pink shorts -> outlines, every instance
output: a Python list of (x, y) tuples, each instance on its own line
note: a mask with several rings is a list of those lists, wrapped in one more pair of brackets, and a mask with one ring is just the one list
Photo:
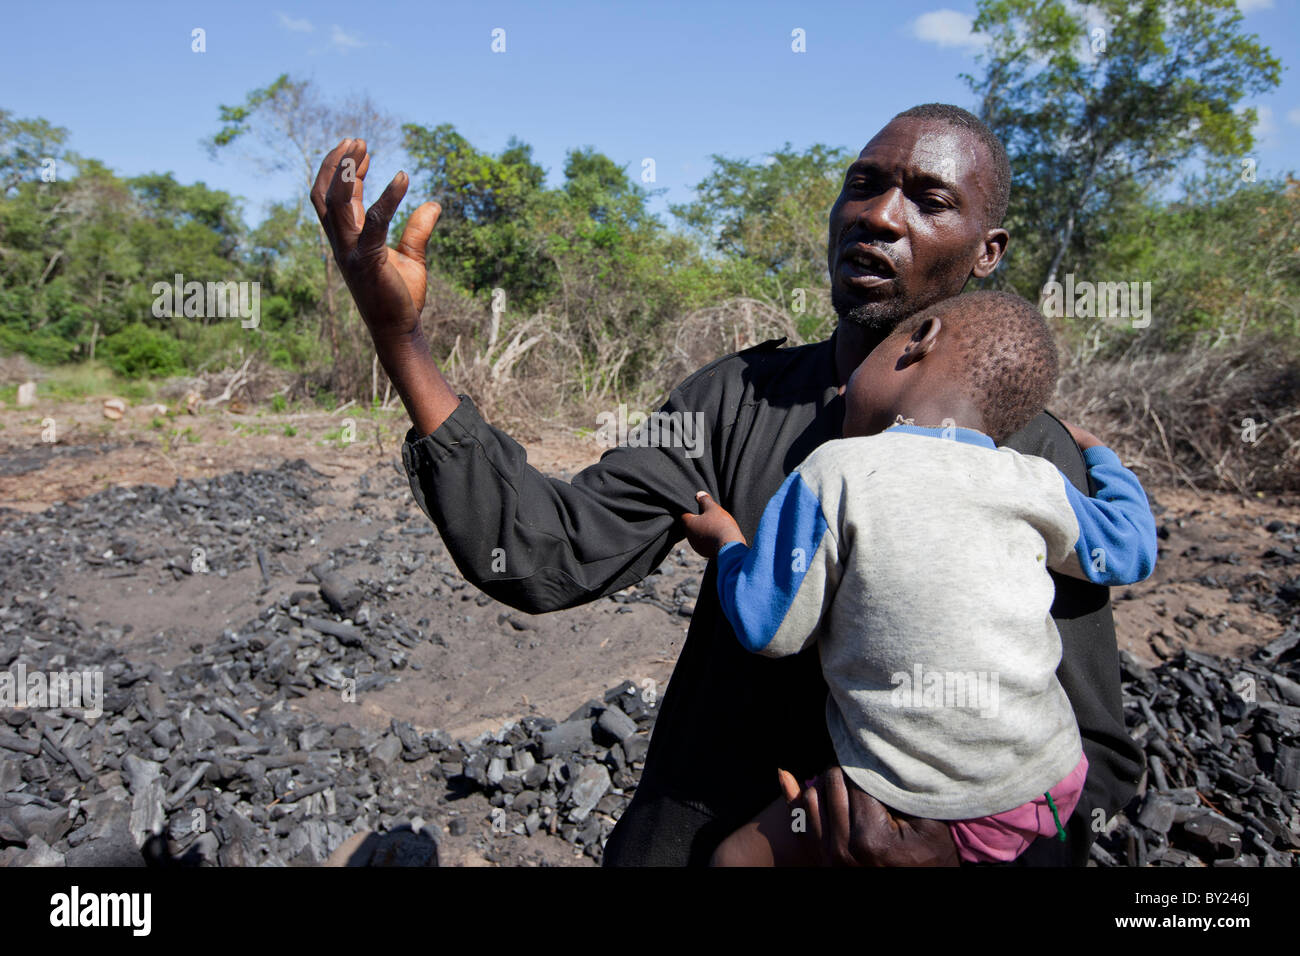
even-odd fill
[[(1057, 837), (1057, 826), (1045, 795), (1040, 795), (1033, 800), (1013, 809), (985, 817), (949, 822), (950, 831), (961, 859), (972, 862), (1004, 862), (1016, 859), (1038, 837)], [(1085, 755), (1070, 773), (1059, 783), (1049, 790), (1062, 826), (1077, 805), (1086, 777), (1088, 764)]]

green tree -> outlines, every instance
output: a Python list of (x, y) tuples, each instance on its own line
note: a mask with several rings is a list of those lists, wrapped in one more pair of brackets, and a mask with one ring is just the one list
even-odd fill
[(840, 190), (845, 168), (853, 156), (848, 150), (815, 144), (800, 152), (787, 143), (764, 160), (731, 159), (714, 154), (712, 171), (696, 187), (698, 199), (672, 207), (672, 212), (716, 254), (726, 283), (732, 292), (765, 300), (784, 310), (798, 309), (795, 289), (804, 289), (804, 310), (798, 323), (802, 334), (815, 337), (832, 318), (826, 260), (827, 215)]
[[(366, 95), (335, 104), (327, 101), (314, 81), (293, 79), (284, 73), (266, 87), (252, 90), (242, 104), (219, 107), (220, 130), (204, 142), (211, 156), (250, 140), (256, 143), (248, 147), (247, 157), (265, 172), (296, 172), (302, 187), (298, 200), (305, 207), (322, 157), (345, 137), (364, 138), (372, 155), (382, 152), (395, 141), (395, 123)], [(336, 370), (340, 359), (340, 319), (337, 301), (339, 283), (333, 258), (323, 230), (317, 224), (317, 243), (325, 274), (322, 337), (329, 342)]]
[(1006, 145), (1013, 164), (1012, 204), (1007, 221), (1015, 238), (1008, 256), (1018, 283), (1035, 291), (1056, 278), (1067, 258), (1077, 265), (1110, 211), (1169, 184), (1177, 170), (1194, 157), (1235, 166), (1251, 150), (1255, 111), (1234, 109), (1246, 95), (1261, 93), (1279, 82), (1281, 64), (1253, 34), (1244, 34), (1235, 0), (1170, 3), (1160, 0), (1097, 0), (1088, 4), (1059, 0), (980, 0), (973, 29), (990, 37), (981, 76), (963, 75), (981, 102), (981, 114)]

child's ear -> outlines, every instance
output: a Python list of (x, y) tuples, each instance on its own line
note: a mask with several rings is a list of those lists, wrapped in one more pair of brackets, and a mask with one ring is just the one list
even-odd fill
[(936, 316), (924, 320), (911, 335), (904, 349), (901, 366), (905, 367), (919, 361), (931, 352), (937, 343), (938, 338), (942, 330), (942, 320)]

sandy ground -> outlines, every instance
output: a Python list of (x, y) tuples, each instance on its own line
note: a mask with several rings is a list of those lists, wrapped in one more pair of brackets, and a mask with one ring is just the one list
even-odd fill
[[(129, 408), (121, 421), (104, 420), (98, 401), (0, 411), (0, 507), (34, 512), (114, 486), (161, 485), (233, 471), (263, 468), (300, 458), (329, 479), (306, 515), (315, 548), (284, 555), (270, 591), (261, 593), (257, 567), (226, 576), (194, 575), (178, 581), (152, 577), (86, 577), (70, 584), (87, 624), (132, 625), (122, 639), (125, 649), (138, 644), (166, 666), (185, 660), (190, 645), (207, 643), (284, 595), (303, 588), (309, 565), (330, 549), (425, 520), (413, 503), (399, 458), (407, 421), (400, 413), (293, 413), (208, 411), (165, 417), (146, 407)], [(604, 602), (528, 619), (529, 630), (517, 631), (500, 616), (511, 611), (467, 586), (457, 590), (402, 595), (395, 609), (444, 636), (445, 645), (429, 642), (410, 652), (420, 675), (372, 693), (346, 717), (353, 725), (383, 728), (394, 716), (424, 731), (439, 727), (464, 737), (531, 713), (560, 718), (623, 678), (665, 686), (689, 622), (650, 605)], [(1156, 572), (1146, 583), (1112, 592), (1120, 645), (1151, 665), (1183, 646), (1209, 653), (1239, 657), (1281, 634), (1279, 618), (1259, 611), (1251, 595), (1272, 594), (1278, 581), (1294, 576), (1266, 555), (1276, 540), (1263, 528), (1270, 520), (1300, 521), (1300, 499), (1148, 487), (1158, 522), (1168, 533)], [(465, 865), (586, 862), (559, 840), (511, 836), (490, 847), (473, 834), (444, 844), (444, 862)], [(598, 443), (559, 426), (541, 426), (520, 436), (532, 463), (547, 473), (568, 477), (601, 455)], [(668, 585), (699, 577), (697, 559), (683, 543), (681, 558), (666, 562)], [(337, 695), (320, 691), (294, 703), (337, 720)], [(353, 414), (357, 441), (344, 445), (326, 438)], [(149, 545), (149, 528), (122, 529)], [(44, 441), (52, 419), (57, 442)]]

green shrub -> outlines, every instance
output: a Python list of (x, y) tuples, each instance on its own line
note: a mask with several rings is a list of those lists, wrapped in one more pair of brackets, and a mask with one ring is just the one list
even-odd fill
[(182, 371), (181, 349), (175, 339), (137, 322), (106, 338), (103, 343), (102, 352), (105, 361), (116, 371), (129, 378), (165, 377)]

